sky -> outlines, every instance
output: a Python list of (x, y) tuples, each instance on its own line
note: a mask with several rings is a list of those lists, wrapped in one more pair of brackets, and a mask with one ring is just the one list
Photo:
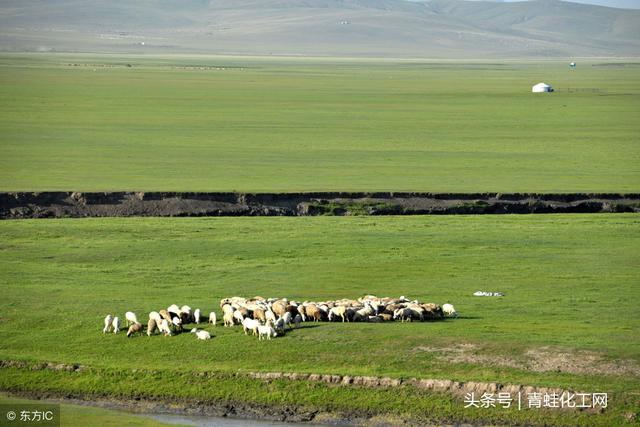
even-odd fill
[[(577, 3), (581, 3), (597, 5), (613, 7), (635, 9), (640, 9), (640, 0), (565, 0), (570, 1)], [(493, 0), (496, 1), (503, 1), (507, 2), (520, 1), (527, 1), (525, 0)], [(415, 1), (424, 1), (422, 0), (412, 0)], [(478, 1), (480, 0), (473, 0)]]

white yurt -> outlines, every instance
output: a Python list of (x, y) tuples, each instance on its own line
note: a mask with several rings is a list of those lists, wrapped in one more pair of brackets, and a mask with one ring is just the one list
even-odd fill
[(537, 84), (532, 87), (532, 92), (535, 93), (552, 92), (554, 91), (551, 85), (546, 84), (541, 82)]

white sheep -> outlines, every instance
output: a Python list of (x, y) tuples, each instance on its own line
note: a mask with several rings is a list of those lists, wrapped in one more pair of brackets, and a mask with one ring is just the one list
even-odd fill
[(153, 311), (149, 313), (149, 317), (150, 321), (152, 318), (156, 323), (158, 326), (162, 322), (162, 318), (160, 314), (158, 312), (154, 311)]
[(196, 309), (193, 314), (193, 317), (196, 324), (199, 324), (200, 322), (201, 313), (200, 309)]
[(342, 320), (342, 322), (349, 321), (348, 317), (346, 315), (346, 307), (344, 306), (335, 306), (329, 310), (329, 314), (328, 317), (330, 321), (335, 317), (340, 317)]
[(258, 337), (260, 341), (264, 338), (262, 337), (266, 337), (266, 339), (271, 340), (271, 337), (276, 337), (277, 333), (270, 323), (265, 324), (267, 325), (259, 325), (258, 328)]
[(103, 333), (107, 333), (111, 331), (112, 326), (113, 318), (111, 314), (108, 314), (104, 319), (104, 324)]
[(127, 322), (127, 326), (138, 323), (136, 314), (132, 312), (129, 312), (129, 311), (125, 313), (125, 318)]
[(452, 317), (457, 317), (458, 315), (453, 305), (448, 303), (446, 303), (442, 305), (442, 310), (445, 316)]
[(167, 308), (167, 311), (170, 312), (180, 315), (181, 310), (180, 309), (176, 304), (173, 304)]
[(210, 333), (204, 330), (198, 330), (197, 328), (193, 328), (191, 331), (191, 333), (195, 333), (198, 340), (207, 340), (211, 339), (211, 337)]
[(209, 319), (208, 323), (213, 324), (211, 325), (216, 326), (217, 319), (216, 314), (216, 313), (212, 311), (209, 315)]
[(158, 327), (161, 332), (166, 336), (171, 336), (172, 334), (171, 330), (169, 326), (169, 321), (168, 323), (167, 319), (162, 319), (162, 320), (159, 326)]
[(148, 320), (147, 335), (150, 336), (154, 333), (158, 326), (155, 319), (151, 318)]
[(243, 322), (244, 318), (240, 310), (237, 310), (233, 312), (233, 318), (235, 319), (235, 323), (240, 324)]
[(247, 331), (251, 330), (253, 335), (256, 335), (257, 333), (258, 326), (260, 326), (260, 321), (249, 318), (245, 318), (242, 322), (243, 328), (245, 335), (247, 335)]
[(221, 306), (221, 308), (223, 312), (223, 314), (230, 313), (234, 313), (232, 312), (236, 310), (229, 304), (225, 304)]
[(281, 319), (283, 320), (284, 325), (283, 330), (284, 328), (284, 327), (289, 326), (289, 329), (292, 329), (293, 318), (291, 313), (289, 312), (285, 312)]
[(233, 312), (225, 312), (223, 316), (223, 320), (224, 324), (225, 327), (229, 326), (233, 326), (235, 324), (234, 319)]
[(119, 317), (115, 316), (113, 319), (112, 325), (114, 334), (117, 334), (120, 330), (120, 322)]
[(265, 323), (272, 322), (274, 322), (275, 324), (276, 318), (276, 317), (273, 311), (269, 309), (265, 313)]

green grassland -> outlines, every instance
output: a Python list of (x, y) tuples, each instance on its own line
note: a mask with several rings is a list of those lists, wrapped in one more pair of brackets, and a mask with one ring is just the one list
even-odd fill
[[(519, 61), (499, 63), (313, 59), (241, 58), (200, 56), (148, 57), (101, 55), (1, 55), (0, 60), (0, 191), (74, 190), (87, 191), (133, 190), (198, 191), (322, 191), (326, 190), (476, 192), (636, 192), (640, 187), (640, 62), (578, 61), (578, 68), (571, 70), (566, 63)], [(556, 94), (530, 94), (530, 87), (541, 80), (556, 86)]]
[[(96, 393), (119, 397), (222, 399), (268, 404), (298, 404), (345, 411), (354, 410), (386, 412), (399, 416), (428, 417), (436, 413), (442, 419), (487, 420), (498, 423), (528, 422), (561, 425), (613, 425), (621, 423), (625, 413), (639, 406), (640, 379), (635, 375), (612, 372), (540, 372), (522, 367), (500, 365), (500, 359), (520, 360), (530, 350), (545, 348), (575, 355), (596, 354), (613, 363), (640, 364), (638, 285), (640, 274), (640, 216), (633, 214), (603, 215), (564, 215), (529, 216), (363, 217), (33, 220), (0, 222), (0, 279), (4, 301), (0, 319), (0, 359), (83, 364), (89, 370), (75, 373), (4, 368), (0, 377), (0, 388), (75, 393)], [(144, 320), (148, 312), (177, 303), (208, 311), (218, 307), (219, 298), (235, 295), (285, 296), (298, 299), (354, 298), (369, 293), (385, 296), (404, 295), (426, 301), (454, 303), (461, 317), (434, 323), (334, 323), (308, 324), (268, 343), (244, 335), (240, 328), (206, 327), (215, 337), (203, 343), (190, 334), (132, 338), (101, 334), (102, 320), (107, 313), (121, 316), (130, 309)], [(390, 391), (327, 386), (293, 381), (277, 381), (269, 385), (234, 375), (251, 371), (277, 371), (452, 379), (462, 381), (491, 381), (611, 393), (610, 408), (602, 415), (507, 410), (465, 411), (461, 402), (448, 396), (402, 389)], [(453, 362), (435, 349), (472, 344), (483, 362)], [(503, 291), (505, 298), (473, 298), (475, 290)], [(193, 374), (206, 371), (215, 372), (215, 380)]]

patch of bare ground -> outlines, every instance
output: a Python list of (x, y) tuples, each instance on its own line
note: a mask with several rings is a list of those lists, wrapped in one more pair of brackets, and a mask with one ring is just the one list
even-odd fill
[(599, 375), (625, 375), (640, 376), (640, 366), (636, 361), (627, 359), (613, 360), (608, 359), (603, 355), (596, 352), (584, 351), (572, 351), (557, 349), (550, 347), (540, 347), (527, 350), (519, 357), (483, 353), (481, 348), (477, 345), (469, 343), (463, 343), (444, 347), (432, 347), (422, 346), (414, 348), (414, 351), (435, 353), (438, 359), (452, 363), (466, 363), (479, 365), (500, 366), (539, 372), (562, 372), (574, 374)]

